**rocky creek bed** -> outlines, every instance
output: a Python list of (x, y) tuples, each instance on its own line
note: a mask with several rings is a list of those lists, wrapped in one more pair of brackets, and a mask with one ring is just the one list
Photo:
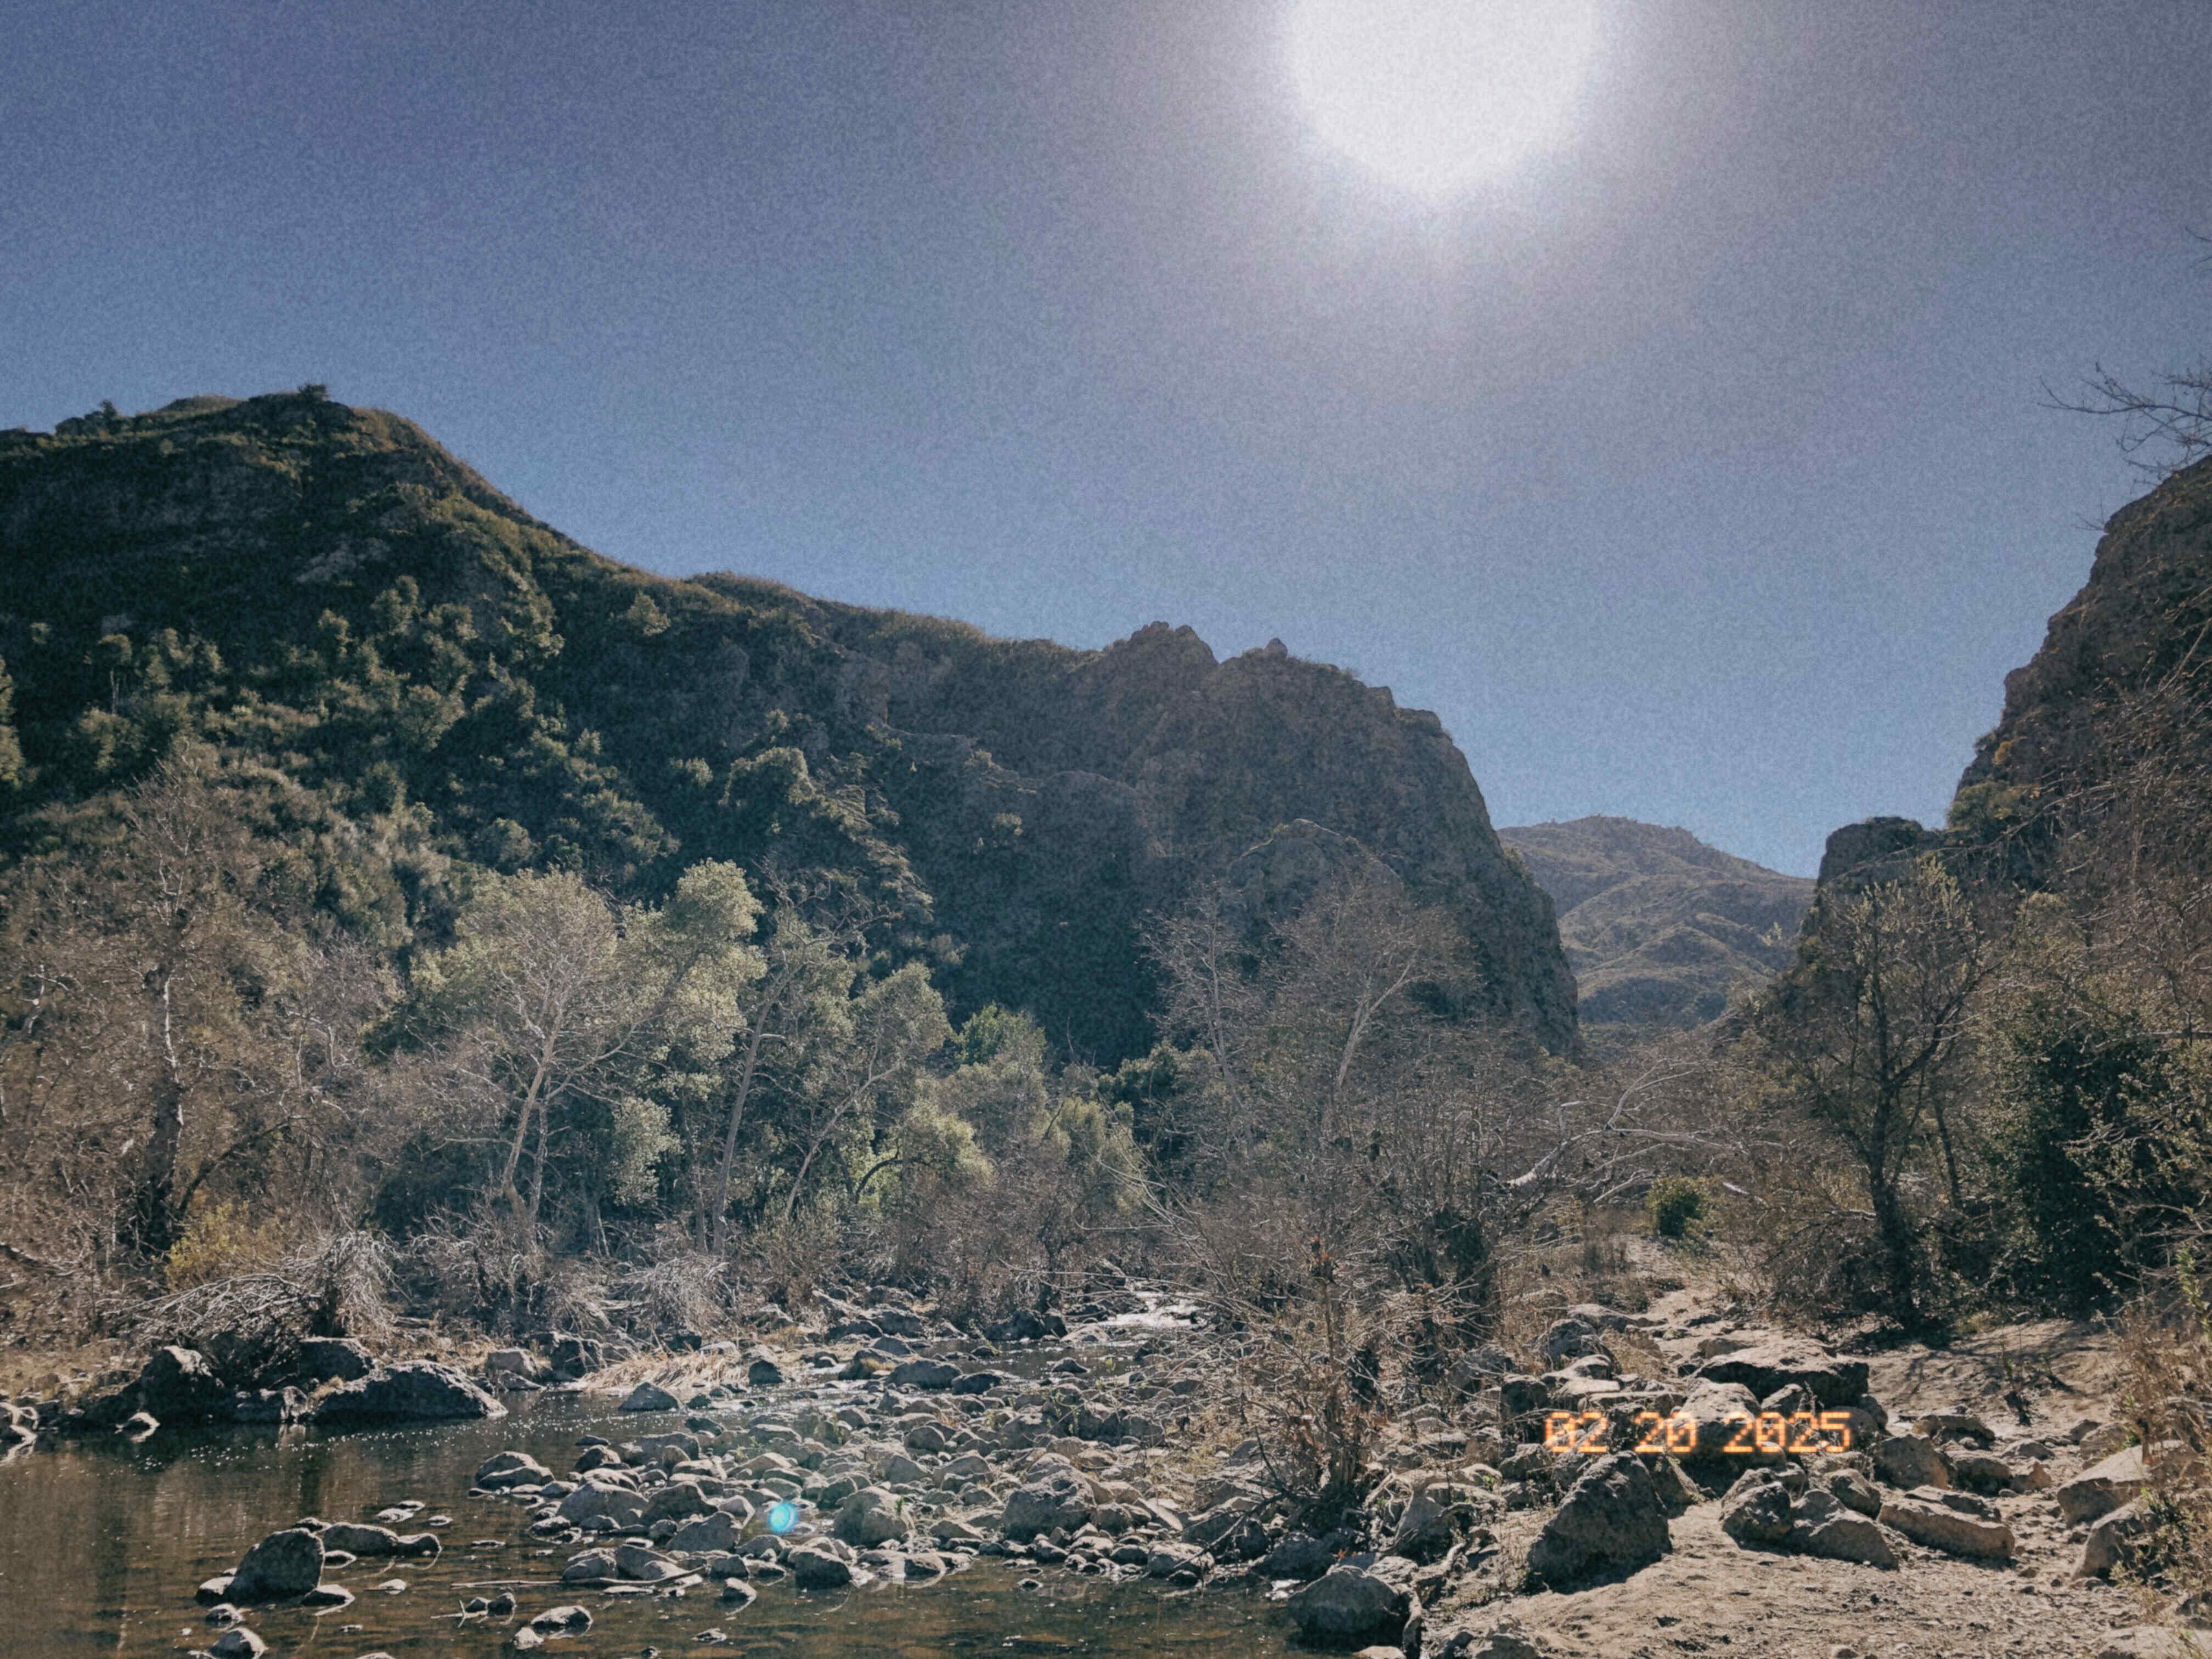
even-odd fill
[[(1524, 1659), (1580, 1652), (1863, 1655), (2157, 1653), (2166, 1635), (2133, 1627), (2136, 1605), (2107, 1581), (2127, 1560), (2147, 1454), (2095, 1417), (1999, 1426), (1964, 1398), (1900, 1420), (1869, 1391), (1869, 1364), (1773, 1332), (1727, 1330), (1688, 1306), (1567, 1310), (1523, 1360), (1498, 1349), (1465, 1360), (1449, 1406), (1405, 1413), (1382, 1449), (1390, 1471), (1364, 1506), (1321, 1529), (1272, 1489), (1255, 1446), (1205, 1443), (1188, 1419), (1233, 1350), (1146, 1299), (1073, 1331), (1015, 1325), (980, 1341), (907, 1304), (838, 1304), (771, 1346), (720, 1343), (601, 1366), (586, 1349), (556, 1352), (586, 1376), (562, 1381), (543, 1353), (494, 1350), (475, 1370), (331, 1353), (353, 1376), (299, 1379), (316, 1390), (224, 1390), (184, 1352), (157, 1353), (133, 1387), (76, 1407), (58, 1455), (17, 1456), (0, 1470), (0, 1607), (12, 1653), (400, 1654), (772, 1652), (921, 1656), (971, 1651), (1274, 1654), (1316, 1644), (1368, 1654)], [(1810, 1425), (1825, 1411), (1851, 1438), (1848, 1449), (1727, 1449), (1759, 1419)], [(163, 1408), (186, 1417), (273, 1416), (275, 1430), (149, 1427)], [(1626, 1451), (1661, 1419), (1674, 1426), (1675, 1455)], [(1560, 1449), (1561, 1412), (1583, 1449)]]

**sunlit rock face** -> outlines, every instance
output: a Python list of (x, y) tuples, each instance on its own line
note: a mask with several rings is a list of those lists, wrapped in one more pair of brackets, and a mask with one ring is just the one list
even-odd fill
[[(1155, 989), (1142, 924), (1298, 819), (1346, 839), (1458, 922), (1476, 965), (1473, 1008), (1516, 1021), (1555, 1051), (1576, 1046), (1576, 994), (1547, 898), (1500, 846), (1468, 766), (1436, 717), (1276, 643), (1223, 661), (1190, 629), (1156, 623), (1100, 651), (991, 638), (956, 622), (820, 602), (771, 582), (723, 574), (671, 580), (605, 560), (534, 520), (404, 419), (337, 404), (314, 389), (246, 400), (190, 399), (143, 416), (97, 413), (53, 434), (0, 433), (0, 637), (28, 778), (18, 810), (128, 783), (134, 750), (88, 738), (110, 707), (173, 708), (252, 762), (283, 770), (356, 819), (419, 811), (435, 853), (505, 869), (562, 861), (627, 890), (664, 891), (689, 861), (711, 856), (834, 877), (890, 919), (878, 928), (890, 949), (923, 957), (959, 1013), (993, 1000), (1034, 1012), (1054, 1038), (1104, 1065), (1151, 1048)], [(398, 892), (381, 896), (392, 930), (410, 924)]]

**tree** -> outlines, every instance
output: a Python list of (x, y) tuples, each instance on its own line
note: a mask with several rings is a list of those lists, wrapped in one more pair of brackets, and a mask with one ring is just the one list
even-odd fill
[(1988, 969), (1989, 954), (1960, 886), (1937, 858), (1923, 855), (1902, 877), (1851, 895), (1823, 895), (1793, 967), (1752, 1005), (1747, 1029), (1780, 1097), (1850, 1154), (1863, 1184), (1876, 1238), (1881, 1292), (1890, 1311), (1911, 1326), (1922, 1319), (1919, 1272), (1921, 1229), (1906, 1188), (1932, 1136), (1945, 1189), (1957, 1203), (1962, 1185), (1956, 1105), (1963, 1094), (1971, 1000)]
[[(473, 1080), (509, 1117), (495, 1190), (535, 1234), (544, 1200), (556, 1115), (569, 1103), (591, 1101), (606, 1108), (637, 1097), (637, 1086), (678, 1042), (704, 1060), (726, 1053), (742, 1018), (737, 998), (764, 969), (750, 941), (758, 908), (736, 866), (708, 861), (691, 867), (660, 911), (616, 907), (572, 872), (487, 877), (456, 919), (456, 943), (417, 963), (406, 1021), (416, 1034), (445, 1046), (459, 1073)], [(519, 1191), (519, 1171), (535, 1134), (527, 1200)]]
[(853, 1139), (863, 1150), (872, 1144), (877, 1130), (896, 1115), (910, 1097), (925, 1062), (951, 1037), (942, 1000), (921, 964), (912, 963), (880, 980), (863, 979), (849, 999), (823, 1006), (819, 1016), (825, 1027), (793, 1121), (794, 1140), (805, 1146), (784, 1203), (783, 1220), (790, 1222), (807, 1189), (808, 1176), (823, 1151), (841, 1136)]

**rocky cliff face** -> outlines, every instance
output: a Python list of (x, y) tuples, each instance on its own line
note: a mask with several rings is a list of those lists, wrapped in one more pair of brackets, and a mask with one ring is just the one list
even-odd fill
[(2109, 519), (2085, 586), (2049, 623), (2045, 642), (2029, 662), (2007, 677), (2004, 710), (1998, 726), (1978, 743), (1976, 757), (1965, 773), (1953, 816), (1954, 826), (1971, 830), (2007, 815), (2018, 816), (2053, 790), (2098, 780), (2111, 763), (2108, 717), (2114, 701), (2163, 684), (2182, 684), (2201, 703), (2212, 624), (2212, 459), (2179, 472)]
[(1099, 652), (992, 639), (962, 623), (820, 602), (768, 582), (724, 574), (670, 581), (601, 559), (526, 515), (406, 421), (303, 392), (248, 400), (193, 399), (143, 416), (91, 416), (53, 434), (0, 434), (0, 652), (14, 678), (27, 780), (10, 802), (17, 843), (33, 810), (122, 785), (182, 731), (281, 767), (358, 817), (414, 812), (441, 854), (496, 866), (566, 861), (615, 884), (653, 889), (700, 856), (833, 876), (892, 910), (897, 949), (927, 955), (957, 1007), (994, 1000), (1035, 1011), (1053, 1036), (1107, 1063), (1149, 1046), (1151, 983), (1139, 924), (1295, 819), (1351, 839), (1459, 920), (1482, 967), (1479, 1000), (1559, 1050), (1576, 1042), (1575, 990), (1547, 898), (1501, 848), (1467, 763), (1432, 714), (1398, 708), (1389, 691), (1273, 647), (1222, 661), (1190, 630), (1157, 623)]
[(1719, 1017), (1734, 989), (1769, 978), (1788, 963), (1791, 946), (1768, 942), (1774, 929), (1793, 937), (1811, 902), (1814, 883), (1774, 872), (1711, 848), (1685, 830), (1601, 816), (1498, 830), (1499, 838), (1522, 858), (1559, 910), (1561, 938), (1582, 992), (1581, 1015), (1586, 1030), (1662, 1025), (1687, 1029)]
[(2044, 883), (2058, 858), (2077, 859), (2081, 849), (2066, 846), (2094, 817), (2070, 811), (2068, 804), (2109, 783), (2120, 770), (2147, 759), (2190, 770), (2212, 762), (2212, 459), (2181, 471), (2107, 520), (2087, 583), (2050, 621), (2044, 643), (2027, 664), (2008, 674), (2001, 721), (1978, 741), (1942, 830), (1886, 817), (1839, 828), (1829, 839), (1818, 878), (1823, 890), (1860, 886), (1895, 875), (1911, 857), (1935, 852), (1964, 880), (1995, 899)]

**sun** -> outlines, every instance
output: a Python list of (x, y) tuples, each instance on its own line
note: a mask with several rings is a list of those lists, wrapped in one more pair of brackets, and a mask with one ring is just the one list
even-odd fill
[(1294, 0), (1289, 20), (1290, 65), (1299, 93), (1323, 137), (1382, 179), (1407, 191), (1435, 198), (1502, 173), (1565, 136), (1595, 57), (1598, 34), (1596, 0)]

